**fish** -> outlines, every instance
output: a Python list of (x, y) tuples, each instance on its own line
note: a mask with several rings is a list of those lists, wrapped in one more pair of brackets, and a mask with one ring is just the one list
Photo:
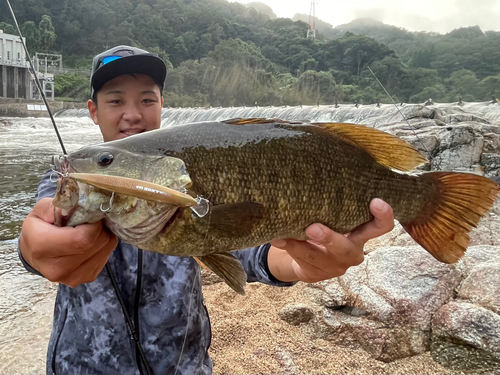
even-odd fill
[(373, 198), (380, 198), (392, 206), (395, 217), (414, 240), (442, 263), (455, 263), (463, 256), (469, 243), (469, 233), (492, 206), (500, 190), (499, 185), (488, 178), (470, 173), (437, 171), (425, 173), (416, 169), (428, 160), (407, 142), (391, 134), (361, 125), (342, 123), (316, 123), (256, 118), (238, 118), (221, 121), (201, 122), (156, 130), (105, 143), (87, 146), (66, 156), (54, 156), (54, 171), (60, 175), (54, 205), (62, 209), (57, 220), (58, 225), (70, 226), (103, 220), (106, 226), (121, 239), (142, 249), (177, 256), (190, 256), (216, 273), (236, 292), (243, 294), (247, 277), (239, 261), (229, 252), (282, 239), (306, 240), (305, 230), (310, 224), (321, 223), (339, 233), (347, 233), (373, 218), (368, 206)]

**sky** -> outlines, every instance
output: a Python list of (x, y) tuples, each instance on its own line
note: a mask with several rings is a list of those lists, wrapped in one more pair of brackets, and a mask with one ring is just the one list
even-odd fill
[[(316, 0), (316, 17), (335, 26), (349, 22), (356, 18), (369, 17), (383, 22), (387, 24), (405, 28), (411, 31), (430, 31), (445, 33), (457, 28), (479, 25), (483, 31), (491, 30), (500, 31), (500, 0), (415, 0), (411, 1), (397, 0), (352, 0), (346, 1), (324, 0)], [(309, 14), (312, 0), (241, 0), (242, 4), (254, 1), (260, 1), (270, 6), (278, 17), (293, 17), (295, 13)]]

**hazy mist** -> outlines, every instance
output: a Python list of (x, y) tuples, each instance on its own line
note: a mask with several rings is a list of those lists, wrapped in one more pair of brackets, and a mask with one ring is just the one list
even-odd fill
[[(445, 33), (457, 28), (479, 25), (483, 31), (490, 30), (500, 31), (500, 0), (421, 0), (410, 2), (405, 2), (390, 0), (352, 0), (348, 2), (337, 2), (330, 0), (316, 0), (316, 17), (335, 26), (349, 22), (357, 18), (369, 17), (391, 25), (405, 28), (411, 31), (430, 31)], [(270, 6), (278, 17), (288, 17), (292, 18), (295, 13), (309, 14), (311, 1), (307, 0), (262, 0), (262, 2)]]

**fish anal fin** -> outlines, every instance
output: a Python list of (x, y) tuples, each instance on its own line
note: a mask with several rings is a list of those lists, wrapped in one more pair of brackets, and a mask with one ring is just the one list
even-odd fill
[(492, 206), (500, 191), (499, 185), (490, 179), (470, 173), (438, 172), (432, 172), (422, 175), (422, 178), (432, 179), (437, 191), (434, 198), (427, 205), (422, 214), (411, 222), (400, 222), (404, 228), (414, 240), (440, 261), (446, 263), (456, 263), (464, 254), (469, 244), (469, 232), (478, 225), (481, 218)]
[(256, 226), (260, 224), (263, 218), (265, 210), (262, 204), (254, 202), (241, 202), (237, 203), (233, 203), (217, 205), (213, 207), (209, 218), (209, 226), (210, 230), (216, 231), (220, 234), (226, 236), (241, 236), (250, 234)]
[(218, 253), (208, 255), (195, 257), (195, 260), (202, 266), (204, 266), (212, 271), (224, 280), (224, 282), (232, 288), (236, 293), (243, 295), (245, 294), (245, 288), (247, 277), (246, 273), (238, 259), (229, 253)]
[(408, 142), (398, 137), (382, 131), (372, 128), (366, 126), (346, 123), (313, 123), (312, 126), (317, 126), (325, 130), (330, 134), (366, 151), (380, 164), (393, 169), (408, 172), (429, 161)]

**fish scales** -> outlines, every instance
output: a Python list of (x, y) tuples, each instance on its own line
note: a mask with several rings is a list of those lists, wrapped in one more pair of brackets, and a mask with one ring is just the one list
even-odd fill
[[(431, 184), (407, 175), (401, 175), (380, 166), (368, 155), (345, 143), (334, 138), (317, 135), (291, 128), (284, 132), (268, 132), (268, 137), (250, 140), (246, 134), (238, 141), (239, 132), (230, 138), (235, 144), (227, 144), (227, 128), (205, 124), (186, 126), (182, 136), (196, 134), (200, 145), (204, 143), (211, 146), (186, 147), (180, 152), (174, 152), (165, 147), (165, 154), (183, 160), (193, 182), (192, 191), (207, 198), (214, 205), (242, 202), (259, 202), (266, 208), (264, 218), (250, 233), (236, 237), (225, 238), (211, 232), (209, 224), (200, 226), (200, 230), (192, 231), (192, 214), (187, 210), (180, 219), (184, 224), (185, 230), (179, 231), (177, 239), (171, 231), (166, 237), (158, 236), (148, 245), (156, 249), (174, 249), (172, 242), (182, 241), (183, 245), (178, 247), (179, 255), (193, 254), (202, 255), (212, 252), (216, 249), (231, 250), (255, 245), (271, 239), (282, 238), (305, 239), (304, 230), (312, 222), (320, 222), (343, 234), (370, 219), (369, 203), (375, 196), (391, 202), (398, 218), (407, 218), (419, 213), (426, 202), (415, 198), (429, 195), (432, 190)], [(167, 142), (175, 142), (174, 136)]]

